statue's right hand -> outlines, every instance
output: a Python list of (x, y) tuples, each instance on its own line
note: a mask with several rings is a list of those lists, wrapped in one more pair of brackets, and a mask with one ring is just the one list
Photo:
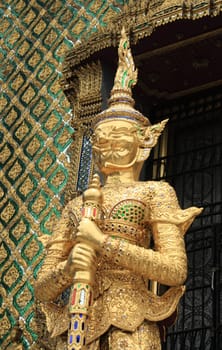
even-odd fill
[(95, 267), (96, 255), (94, 249), (87, 244), (80, 242), (82, 243), (77, 243), (72, 250), (68, 258), (65, 268), (65, 272), (69, 274), (71, 276), (73, 276), (76, 271), (80, 271), (91, 270), (91, 271), (95, 270), (96, 266)]

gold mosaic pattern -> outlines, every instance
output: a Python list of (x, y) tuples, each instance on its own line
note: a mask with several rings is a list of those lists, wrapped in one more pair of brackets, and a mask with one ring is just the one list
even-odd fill
[[(85, 36), (86, 40), (81, 43), (70, 50), (66, 58), (63, 71), (65, 76), (69, 71), (70, 75), (74, 67), (75, 67), (82, 61), (94, 53), (99, 51), (107, 47), (118, 46), (121, 30), (123, 25), (129, 34), (130, 32), (130, 41), (131, 45), (136, 44), (141, 39), (151, 35), (155, 28), (182, 19), (196, 20), (205, 16), (216, 16), (220, 14), (222, 9), (222, 0), (214, 0), (211, 2), (204, 0), (190, 0), (186, 1), (176, 0), (136, 0), (138, 1), (129, 0), (120, 14), (108, 21), (108, 25), (105, 29), (103, 26), (99, 26), (98, 32), (92, 34), (89, 39), (88, 32)], [(70, 84), (67, 80), (64, 85)]]
[[(61, 66), (65, 52), (73, 47), (76, 42), (96, 31), (99, 26), (105, 26), (110, 17), (117, 15), (126, 1), (118, 1), (42, 0), (2, 0), (0, 8), (0, 59), (2, 63), (0, 67), (0, 75), (2, 92), (0, 96), (0, 212), (1, 243), (0, 250), (1, 281), (0, 314), (1, 321), (0, 334), (0, 348), (5, 349), (10, 345), (14, 350), (19, 344), (25, 349), (40, 349), (37, 343), (37, 330), (33, 289), (33, 282), (42, 263), (42, 245), (39, 236), (50, 235), (63, 205), (61, 194), (64, 190), (68, 180), (69, 160), (67, 149), (70, 144), (73, 131), (71, 124), (72, 115), (70, 104), (60, 88)], [(84, 161), (88, 159), (86, 153)], [(75, 168), (78, 169), (78, 161)]]

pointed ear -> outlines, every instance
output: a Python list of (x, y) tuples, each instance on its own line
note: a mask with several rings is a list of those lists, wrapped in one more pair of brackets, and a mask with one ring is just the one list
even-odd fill
[(166, 124), (168, 121), (168, 119), (166, 119), (161, 122), (160, 123), (149, 126), (144, 129), (143, 135), (140, 135), (140, 144), (137, 156), (137, 162), (141, 162), (146, 160), (148, 157), (150, 153), (152, 148), (157, 144), (158, 139), (160, 135), (164, 129)]
[(166, 119), (161, 122), (160, 123), (149, 126), (146, 128), (143, 141), (141, 145), (141, 147), (146, 148), (153, 148), (157, 143), (158, 139), (160, 135), (164, 129), (166, 124), (168, 121), (168, 119)]

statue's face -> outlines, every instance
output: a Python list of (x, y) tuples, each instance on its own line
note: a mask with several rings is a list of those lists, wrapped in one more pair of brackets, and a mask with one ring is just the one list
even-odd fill
[(118, 170), (130, 168), (135, 162), (138, 149), (138, 145), (137, 130), (135, 123), (131, 123), (127, 121), (123, 120), (112, 120), (101, 122), (96, 128), (93, 137), (93, 150), (96, 162), (102, 172), (106, 174), (109, 174)]

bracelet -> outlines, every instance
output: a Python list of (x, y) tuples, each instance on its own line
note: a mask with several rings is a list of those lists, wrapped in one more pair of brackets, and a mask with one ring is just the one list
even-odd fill
[(120, 240), (115, 237), (107, 235), (107, 236), (102, 246), (102, 253), (105, 257), (109, 258), (115, 256), (118, 252), (119, 248)]

